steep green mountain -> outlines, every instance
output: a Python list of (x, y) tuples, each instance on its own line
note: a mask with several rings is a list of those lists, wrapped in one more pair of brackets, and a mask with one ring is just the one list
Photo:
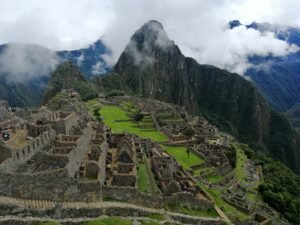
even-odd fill
[(300, 103), (299, 103), (295, 105), (290, 109), (286, 112), (285, 111), (285, 116), (288, 118), (292, 125), (296, 130), (297, 131), (299, 132), (300, 130)]
[(98, 93), (102, 93), (107, 95), (114, 94), (130, 93), (130, 89), (128, 87), (124, 79), (124, 77), (117, 73), (112, 72), (112, 73), (99, 77), (95, 77), (92, 81), (93, 81), (96, 87)]
[(269, 153), (275, 158), (280, 160), (288, 165), (295, 170), (300, 171), (300, 154), (297, 144), (296, 132), (291, 127), (286, 118), (271, 109), (262, 96), (252, 84), (240, 76), (212, 66), (198, 64), (194, 59), (185, 57), (174, 43), (170, 41), (161, 24), (156, 21), (150, 21), (142, 26), (132, 37), (124, 52), (121, 55), (115, 67), (115, 72), (121, 74), (133, 94), (156, 99), (177, 104), (186, 107), (188, 111), (194, 114), (202, 114), (215, 123), (231, 132), (242, 140), (250, 144), (257, 149), (263, 150)]
[(79, 93), (80, 94), (82, 99), (85, 100), (96, 97), (97, 96), (95, 86), (93, 83), (85, 79), (84, 75), (82, 74), (77, 66), (69, 62), (64, 62), (66, 63), (61, 64), (53, 73), (50, 77), (50, 78), (47, 89), (46, 89), (43, 102), (46, 103), (58, 93), (65, 89), (72, 89)]
[(87, 79), (104, 74), (111, 70), (111, 66), (107, 65), (103, 57), (105, 55), (110, 55), (111, 52), (100, 39), (85, 48), (69, 51), (54, 51), (39, 45), (33, 44), (28, 44), (12, 43), (0, 45), (0, 99), (7, 100), (10, 105), (22, 107), (35, 106), (41, 105), (43, 97), (42, 97), (48, 82), (50, 76), (56, 68), (58, 64), (69, 61), (78, 66)]
[(41, 93), (42, 91), (46, 86), (46, 82), (42, 81), (34, 81), (21, 83), (17, 82), (8, 81), (4, 78), (0, 76), (0, 99), (4, 99), (8, 101), (11, 106), (28, 107), (32, 107), (37, 105), (41, 102), (42, 98), (42, 96), (41, 95), (37, 95), (37, 93)]

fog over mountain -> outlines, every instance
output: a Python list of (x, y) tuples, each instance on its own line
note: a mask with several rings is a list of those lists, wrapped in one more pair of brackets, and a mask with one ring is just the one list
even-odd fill
[[(241, 27), (233, 30), (228, 29), (228, 20), (239, 19), (244, 23), (249, 23), (253, 21), (258, 21), (283, 24), (284, 25), (299, 25), (300, 17), (296, 10), (300, 3), (292, 0), (285, 1), (281, 0), (266, 0), (262, 2), (257, 0), (209, 1), (202, 1), (190, 0), (186, 1), (172, 0), (161, 1), (157, 0), (151, 1), (126, 0), (122, 1), (95, 0), (79, 1), (70, 0), (60, 1), (42, 1), (31, 0), (24, 2), (13, 0), (8, 2), (3, 2), (0, 11), (0, 44), (14, 42), (38, 44), (54, 50), (69, 50), (82, 48), (92, 43), (100, 37), (108, 48), (112, 50), (112, 55), (105, 57), (106, 63), (113, 65), (129, 40), (131, 34), (146, 21), (153, 19), (161, 21), (172, 40), (176, 41), (185, 55), (193, 57), (201, 64), (210, 64), (243, 74), (250, 65), (247, 57), (255, 55), (264, 56), (283, 56), (299, 50), (296, 46), (275, 38), (275, 34), (271, 31), (265, 32)], [(101, 70), (100, 64), (94, 66), (94, 72)], [(52, 63), (48, 63), (47, 67), (51, 67)]]

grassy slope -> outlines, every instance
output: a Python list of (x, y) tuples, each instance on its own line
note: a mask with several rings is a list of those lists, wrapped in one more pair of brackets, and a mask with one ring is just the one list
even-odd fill
[(173, 156), (179, 164), (183, 166), (184, 169), (192, 169), (189, 167), (200, 164), (204, 162), (204, 160), (198, 157), (198, 156), (191, 152), (189, 154), (189, 158), (186, 150), (188, 149), (184, 146), (163, 146), (169, 154)]
[(115, 106), (104, 106), (100, 108), (100, 113), (102, 116), (105, 124), (111, 128), (113, 132), (117, 133), (126, 132), (138, 135), (139, 136), (145, 138), (149, 138), (154, 141), (160, 142), (161, 141), (166, 141), (167, 137), (161, 133), (155, 130), (151, 131), (144, 131), (138, 127), (138, 124), (132, 120), (131, 119), (126, 113), (124, 110), (119, 107)]
[(238, 210), (234, 207), (224, 201), (221, 196), (222, 196), (221, 191), (217, 189), (215, 189), (209, 188), (203, 185), (201, 185), (202, 189), (205, 190), (214, 201), (216, 205), (220, 207), (223, 212), (228, 216), (229, 215), (233, 215), (237, 217), (241, 220), (245, 220), (249, 218), (250, 217), (246, 214)]
[(144, 192), (149, 192), (151, 191), (150, 184), (147, 172), (147, 169), (144, 163), (139, 163), (138, 176), (138, 187), (139, 191)]
[(132, 222), (129, 220), (127, 220), (115, 217), (112, 217), (108, 218), (92, 221), (82, 223), (81, 225), (132, 225)]
[(236, 146), (236, 154), (237, 158), (236, 163), (236, 176), (239, 182), (243, 182), (245, 177), (245, 169), (247, 158), (243, 150)]

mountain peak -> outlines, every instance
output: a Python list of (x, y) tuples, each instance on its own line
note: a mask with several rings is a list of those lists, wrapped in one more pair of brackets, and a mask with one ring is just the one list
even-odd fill
[[(128, 59), (132, 60), (135, 65), (150, 65), (154, 63), (157, 58), (156, 56), (161, 52), (172, 52), (175, 46), (174, 42), (170, 40), (164, 29), (162, 24), (155, 20), (150, 20), (141, 26), (141, 28), (137, 30), (131, 38), (125, 49), (124, 54), (126, 54)], [(118, 68), (118, 62), (116, 66)]]
[(166, 33), (161, 23), (155, 20), (151, 20), (146, 23), (138, 30), (137, 30), (131, 38), (131, 42), (135, 42), (138, 48), (138, 50), (149, 50), (153, 47), (161, 47), (165, 49), (166, 47), (170, 47), (173, 43), (169, 38)]
[(164, 29), (162, 23), (158, 22), (160, 21), (154, 20), (149, 20), (148, 22), (144, 23), (145, 24), (141, 27), (148, 26), (157, 26), (161, 28), (162, 29)]

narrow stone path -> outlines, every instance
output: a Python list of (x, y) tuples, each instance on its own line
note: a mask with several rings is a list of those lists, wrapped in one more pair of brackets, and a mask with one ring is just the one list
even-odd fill
[(231, 221), (220, 208), (216, 205), (215, 205), (214, 209), (215, 207), (215, 209), (222, 219), (224, 219), (228, 224), (233, 225), (234, 225)]
[[(60, 203), (63, 209), (68, 209), (72, 208), (77, 209), (84, 209), (107, 208), (125, 208), (139, 210), (146, 212), (150, 214), (158, 214), (165, 215), (169, 217), (180, 217), (188, 219), (200, 219), (206, 221), (220, 221), (220, 220), (224, 221), (223, 219), (219, 218), (200, 217), (177, 213), (166, 211), (164, 209), (160, 209), (150, 208), (129, 203), (121, 202), (113, 202), (106, 201), (102, 202), (64, 202)], [(0, 204), (5, 205), (12, 205), (32, 209), (37, 209), (42, 210), (51, 209), (55, 207), (58, 202), (43, 200), (21, 199), (4, 196), (0, 196)], [(24, 219), (18, 217), (8, 216), (0, 217), (0, 221), (4, 221), (8, 220), (12, 218), (16, 219)], [(33, 220), (39, 218), (31, 217), (27, 218)], [(78, 220), (81, 218), (75, 218)], [(88, 218), (84, 218), (85, 220)], [(46, 219), (49, 220), (49, 218)]]

